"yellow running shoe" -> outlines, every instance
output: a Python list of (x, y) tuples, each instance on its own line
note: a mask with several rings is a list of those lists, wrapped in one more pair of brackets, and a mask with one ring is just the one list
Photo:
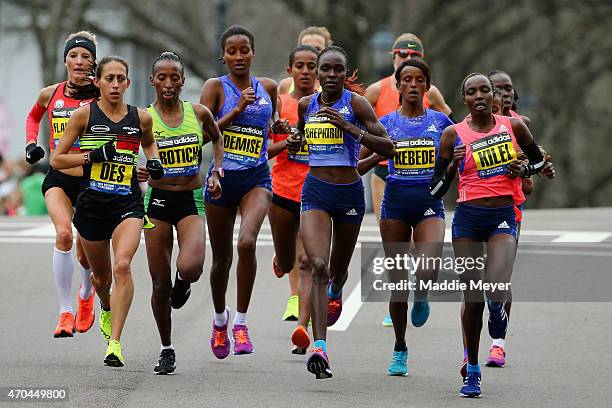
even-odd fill
[(100, 329), (101, 333), (107, 343), (109, 343), (111, 335), (111, 311), (105, 311), (101, 308), (99, 321)]
[(283, 321), (297, 321), (299, 313), (299, 300), (298, 295), (292, 295), (288, 300), (286, 309), (283, 316)]
[(122, 353), (120, 342), (116, 340), (110, 340), (108, 344), (104, 361), (104, 366), (117, 367), (123, 367), (125, 363)]

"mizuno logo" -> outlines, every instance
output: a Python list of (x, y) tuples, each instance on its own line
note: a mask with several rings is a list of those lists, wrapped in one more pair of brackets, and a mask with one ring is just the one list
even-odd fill
[(154, 205), (162, 207), (165, 207), (165, 199), (158, 199), (154, 198), (151, 204)]
[(353, 208), (347, 212), (346, 215), (355, 216), (353, 215), (358, 215), (357, 211)]
[(505, 221), (503, 221), (503, 222), (499, 224), (497, 228), (502, 229), (508, 229), (510, 228), (507, 222)]

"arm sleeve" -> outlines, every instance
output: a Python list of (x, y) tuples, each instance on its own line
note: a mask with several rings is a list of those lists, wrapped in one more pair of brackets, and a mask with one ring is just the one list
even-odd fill
[(528, 145), (521, 150), (525, 153), (529, 160), (529, 164), (526, 166), (526, 170), (524, 178), (530, 177), (530, 176), (538, 173), (544, 167), (545, 161), (543, 155), (534, 140)]
[(41, 119), (47, 110), (37, 102), (36, 102), (30, 111), (26, 120), (26, 145), (33, 143), (37, 143)]

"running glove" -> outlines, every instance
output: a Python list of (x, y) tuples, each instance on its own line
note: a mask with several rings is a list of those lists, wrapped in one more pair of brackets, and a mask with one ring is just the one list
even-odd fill
[(162, 178), (164, 174), (164, 171), (162, 163), (159, 158), (153, 158), (149, 160), (148, 159), (146, 166), (147, 169), (151, 178), (155, 180)]
[(90, 162), (94, 163), (98, 163), (111, 160), (115, 154), (116, 150), (114, 145), (114, 141), (110, 141), (105, 144), (91, 151), (89, 155)]
[(26, 161), (30, 164), (34, 164), (44, 157), (45, 156), (45, 152), (43, 148), (35, 143), (31, 143), (26, 146)]

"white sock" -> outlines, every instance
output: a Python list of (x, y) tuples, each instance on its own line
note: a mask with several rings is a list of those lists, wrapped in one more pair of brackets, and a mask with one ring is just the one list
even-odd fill
[(86, 269), (81, 265), (79, 263), (79, 268), (81, 276), (82, 281), (82, 285), (80, 290), (79, 295), (81, 299), (85, 300), (89, 299), (93, 286), (90, 277), (91, 273), (91, 269)]
[(233, 322), (233, 325), (246, 325), (246, 313), (243, 313), (236, 311)]
[(60, 306), (60, 313), (69, 312), (74, 313), (71, 303), (70, 295), (72, 278), (74, 266), (72, 255), (72, 251), (61, 251), (54, 247), (53, 260), (53, 274)]
[(171, 344), (168, 346), (161, 345), (161, 351), (165, 350), (166, 349), (170, 349), (174, 350), (174, 348), (172, 344)]
[(227, 312), (229, 308), (226, 305), (226, 310), (225, 310), (221, 313), (214, 313), (214, 324), (218, 327), (225, 326), (227, 323)]
[(497, 346), (498, 347), (505, 347), (505, 339), (500, 338), (498, 339), (494, 339), (492, 343), (491, 347)]

